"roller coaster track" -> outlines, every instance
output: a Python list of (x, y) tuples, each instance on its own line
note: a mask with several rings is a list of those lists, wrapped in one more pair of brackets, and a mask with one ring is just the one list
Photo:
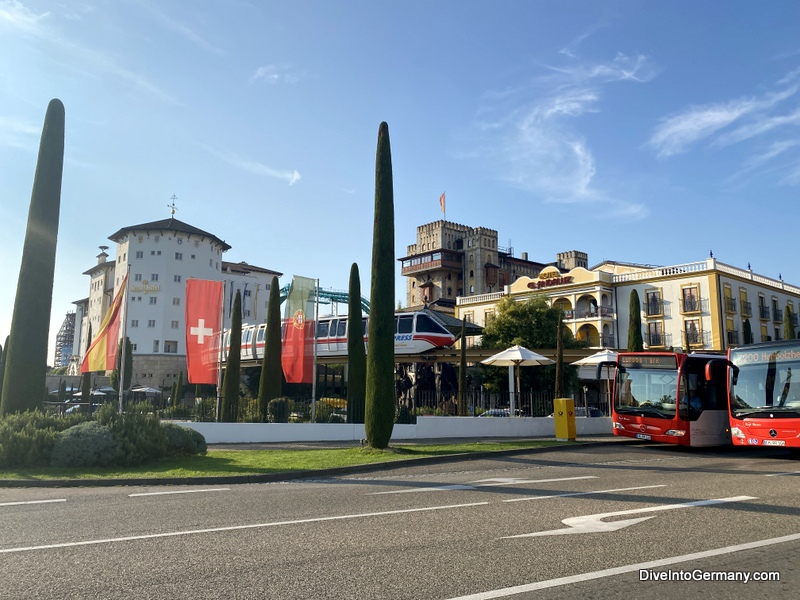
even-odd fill
[[(331, 289), (319, 288), (318, 292), (319, 296), (319, 303), (324, 304), (342, 303), (347, 304), (349, 301), (349, 293)], [(291, 284), (288, 284), (280, 289), (280, 302), (283, 303), (288, 296)], [(361, 301), (362, 310), (364, 314), (369, 314), (370, 306), (369, 301), (362, 296)]]

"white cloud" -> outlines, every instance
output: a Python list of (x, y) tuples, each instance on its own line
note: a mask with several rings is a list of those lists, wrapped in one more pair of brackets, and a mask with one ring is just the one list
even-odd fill
[(258, 67), (249, 80), (249, 83), (252, 84), (258, 80), (262, 80), (274, 85), (280, 83), (296, 84), (302, 78), (303, 74), (291, 71), (290, 67), (280, 67), (272, 64)]
[(4, 146), (22, 149), (36, 150), (41, 132), (41, 125), (38, 126), (18, 119), (0, 116), (0, 146)]
[(41, 21), (49, 16), (49, 12), (37, 14), (28, 9), (16, 0), (6, 0), (0, 3), (0, 23), (6, 23), (15, 28), (27, 32), (31, 32), (35, 31)]
[[(544, 67), (545, 71), (525, 85), (484, 93), (475, 125), (480, 142), (479, 151), (463, 151), (462, 156), (476, 156), (497, 169), (500, 178), (515, 187), (529, 191), (547, 202), (568, 203), (589, 203), (604, 202), (610, 212), (631, 219), (641, 218), (647, 213), (642, 205), (614, 197), (596, 184), (597, 166), (589, 140), (577, 130), (579, 117), (601, 112), (604, 87), (615, 82), (646, 82), (656, 75), (657, 70), (646, 57), (619, 54), (607, 62), (580, 62), (571, 59), (566, 65)], [(569, 59), (575, 56), (575, 49), (560, 52)]]
[(231, 165), (242, 170), (249, 172), (256, 175), (269, 177), (284, 180), (291, 186), (298, 182), (301, 178), (300, 173), (296, 170), (282, 170), (274, 168), (259, 162), (232, 152), (218, 151), (208, 146), (203, 145), (204, 149)]

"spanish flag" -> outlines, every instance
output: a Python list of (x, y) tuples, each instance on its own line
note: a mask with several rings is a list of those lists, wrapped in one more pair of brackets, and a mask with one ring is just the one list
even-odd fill
[(126, 275), (103, 320), (96, 336), (87, 351), (83, 359), (80, 371), (81, 373), (102, 371), (109, 371), (115, 369), (119, 342), (119, 333), (121, 318), (121, 309), (126, 288), (128, 276)]
[(439, 200), (440, 204), (441, 212), (445, 213), (445, 193), (443, 192)]

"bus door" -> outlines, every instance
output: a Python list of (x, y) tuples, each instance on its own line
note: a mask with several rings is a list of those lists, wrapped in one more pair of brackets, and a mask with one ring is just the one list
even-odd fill
[(705, 365), (707, 360), (693, 359), (691, 356), (685, 361), (680, 383), (678, 414), (679, 418), (687, 423), (691, 446), (710, 446), (727, 445), (731, 443), (728, 409), (727, 411), (727, 373), (725, 369), (713, 369), (711, 379), (706, 380)]

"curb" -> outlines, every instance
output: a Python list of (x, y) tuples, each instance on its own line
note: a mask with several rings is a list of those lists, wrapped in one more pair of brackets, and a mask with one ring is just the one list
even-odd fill
[[(411, 466), (445, 464), (455, 462), (465, 462), (496, 457), (533, 453), (538, 454), (562, 451), (567, 448), (606, 446), (610, 441), (600, 441), (582, 442), (578, 441), (565, 446), (552, 446), (537, 448), (504, 450), (403, 459), (392, 461), (312, 470), (240, 475), (199, 477), (76, 479), (0, 479), (0, 488), (46, 488), (69, 487), (155, 486), (202, 485), (228, 485), (283, 482), (360, 473), (379, 472)], [(639, 440), (613, 440), (615, 444), (620, 443), (625, 444)]]

